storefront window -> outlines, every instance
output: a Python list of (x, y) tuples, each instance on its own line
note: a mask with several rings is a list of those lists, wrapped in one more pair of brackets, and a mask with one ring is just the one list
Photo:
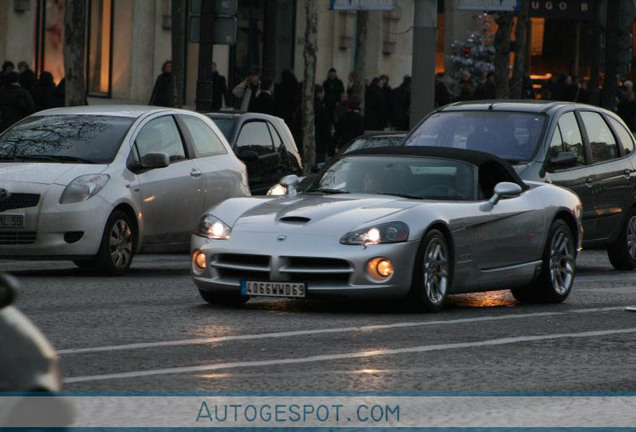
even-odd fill
[(110, 96), (111, 59), (112, 23), (112, 0), (91, 0), (89, 4), (87, 32), (89, 36), (88, 41), (87, 89), (90, 96)]

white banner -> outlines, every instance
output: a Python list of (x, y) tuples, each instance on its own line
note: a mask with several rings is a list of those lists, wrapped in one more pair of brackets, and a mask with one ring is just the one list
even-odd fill
[(515, 11), (517, 8), (517, 0), (458, 0), (457, 10), (480, 11)]
[(330, 5), (330, 10), (393, 10), (395, 7), (394, 0), (331, 0)]
[[(60, 427), (69, 425), (73, 428), (154, 428), (163, 427), (186, 428), (336, 428), (344, 427), (369, 428), (417, 427), (422, 428), (516, 428), (523, 427), (546, 428), (633, 428), (636, 424), (636, 396), (589, 396), (585, 395), (525, 396), (456, 396), (442, 394), (438, 396), (396, 395), (326, 395), (322, 396), (290, 395), (225, 396), (221, 395), (151, 396), (119, 396), (115, 394), (90, 396), (0, 396), (0, 427)], [(60, 415), (64, 411), (72, 413), (72, 421)]]

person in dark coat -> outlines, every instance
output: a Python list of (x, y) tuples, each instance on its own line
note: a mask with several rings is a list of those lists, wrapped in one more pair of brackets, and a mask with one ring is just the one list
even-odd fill
[(365, 104), (364, 117), (365, 121), (364, 125), (367, 130), (379, 131), (384, 130), (383, 116), (384, 106), (384, 95), (379, 78), (374, 78), (366, 89), (365, 96)]
[(349, 97), (347, 104), (347, 111), (340, 119), (336, 125), (334, 140), (339, 149), (340, 148), (347, 143), (360, 135), (364, 134), (365, 129), (364, 124), (365, 124), (364, 119), (360, 111), (360, 105), (361, 101), (359, 95), (354, 94)]
[(477, 86), (473, 95), (475, 100), (491, 100), (496, 98), (496, 85), (495, 81), (494, 72), (483, 72), (481, 80)]
[(219, 74), (217, 70), (217, 66), (215, 62), (212, 63), (212, 110), (220, 110), (223, 106), (224, 101), (226, 106), (229, 105), (228, 100), (228, 90), (226, 82), (226, 78)]
[(172, 73), (172, 61), (168, 60), (162, 65), (162, 73), (157, 77), (149, 103), (149, 105), (168, 107), (173, 107), (176, 105), (177, 95), (177, 85), (175, 77)]
[(551, 91), (551, 100), (561, 101), (565, 101), (567, 98), (568, 88), (567, 79), (567, 75), (564, 73), (560, 73), (557, 78), (555, 83), (553, 85)]
[(5, 77), (10, 73), (14, 72), (15, 70), (15, 66), (13, 62), (9, 61), (5, 61), (2, 66), (2, 68), (0, 72), (0, 89), (4, 88), (5, 82)]
[(30, 91), (34, 88), (37, 82), (37, 78), (35, 72), (30, 69), (29, 65), (26, 61), (22, 61), (18, 63), (18, 68), (20, 76), (20, 84), (23, 89)]
[(397, 130), (404, 131), (409, 131), (411, 92), (411, 78), (409, 75), (405, 75), (401, 84), (396, 88), (391, 91), (390, 98), (391, 115), (392, 113), (391, 123)]
[(3, 131), (15, 123), (27, 116), (35, 112), (36, 108), (35, 104), (29, 92), (21, 88), (19, 82), (19, 74), (15, 72), (10, 72), (5, 77), (5, 88), (0, 91), (0, 131)]
[(301, 87), (295, 75), (290, 69), (285, 69), (281, 75), (281, 81), (276, 85), (274, 93), (278, 116), (282, 118), (291, 130), (296, 129), (295, 118), (296, 111), (301, 104)]
[(390, 96), (392, 89), (389, 84), (389, 78), (387, 74), (382, 74), (379, 78), (380, 95), (381, 97), (379, 113), (380, 117), (380, 123), (383, 130), (389, 125), (391, 116), (390, 107)]
[(261, 90), (257, 97), (255, 98), (250, 111), (254, 112), (272, 115), (276, 115), (276, 104), (272, 94), (273, 90), (273, 80), (268, 77), (263, 77), (260, 84)]
[(323, 87), (319, 85), (315, 85), (314, 90), (314, 107), (315, 129), (315, 147), (316, 163), (325, 162), (328, 155), (332, 155), (334, 151), (332, 144), (331, 129), (331, 122), (328, 109), (324, 103), (324, 92)]
[(63, 106), (63, 102), (56, 96), (56, 87), (54, 82), (53, 75), (49, 72), (45, 71), (41, 73), (40, 78), (33, 89), (31, 90), (31, 94), (35, 103), (37, 111), (57, 107)]
[(617, 113), (623, 120), (629, 129), (632, 131), (636, 130), (636, 96), (634, 91), (632, 89), (627, 95), (617, 106)]
[(438, 107), (444, 106), (452, 102), (452, 95), (450, 89), (449, 90), (450, 82), (449, 77), (443, 73), (436, 74), (435, 87), (435, 106)]
[(326, 106), (329, 111), (330, 117), (333, 117), (333, 114), (335, 106), (340, 99), (340, 96), (345, 90), (343, 82), (339, 79), (335, 68), (331, 68), (328, 73), (327, 80), (324, 81), (323, 86), (324, 91), (325, 95), (324, 101)]

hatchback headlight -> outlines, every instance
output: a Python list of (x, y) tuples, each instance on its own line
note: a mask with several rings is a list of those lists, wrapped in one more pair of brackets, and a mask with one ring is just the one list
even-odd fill
[(89, 199), (95, 195), (105, 186), (109, 179), (109, 176), (104, 174), (90, 174), (77, 177), (66, 187), (60, 199), (60, 204), (81, 202)]
[(408, 226), (402, 222), (390, 222), (353, 231), (347, 234), (341, 238), (340, 243), (348, 245), (365, 245), (403, 242), (408, 239), (409, 231)]
[(196, 234), (210, 239), (221, 240), (227, 240), (230, 238), (231, 228), (226, 224), (212, 215), (207, 214), (202, 216), (195, 232)]

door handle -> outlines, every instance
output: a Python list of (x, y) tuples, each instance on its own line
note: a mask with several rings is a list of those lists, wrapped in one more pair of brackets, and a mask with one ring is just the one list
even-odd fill
[(199, 178), (202, 174), (202, 173), (199, 169), (193, 168), (190, 173), (190, 176), (194, 178)]
[(593, 181), (591, 177), (589, 177), (587, 178), (585, 183), (586, 187), (590, 188), (593, 187)]
[(629, 179), (631, 175), (632, 171), (633, 170), (627, 169), (626, 168), (623, 172), (623, 175), (627, 178)]

